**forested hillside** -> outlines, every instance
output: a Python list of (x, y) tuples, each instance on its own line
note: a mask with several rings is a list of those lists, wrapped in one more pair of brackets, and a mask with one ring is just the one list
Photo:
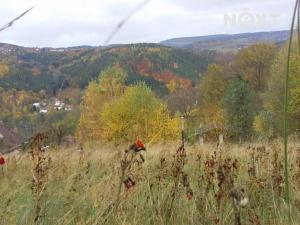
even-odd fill
[(206, 51), (196, 55), (180, 50), (174, 50), (174, 49), (154, 44), (145, 44), (129, 45), (107, 48), (100, 48), (84, 47), (55, 49), (49, 48), (24, 48), (16, 46), (2, 44), (0, 47), (0, 87), (7, 89), (13, 89), (31, 91), (35, 92), (44, 90), (49, 94), (55, 94), (58, 90), (71, 87), (83, 89), (87, 86), (89, 82), (97, 77), (101, 71), (110, 66), (118, 64), (128, 72), (128, 84), (143, 80), (160, 94), (166, 94), (166, 84), (172, 80), (180, 85), (188, 87), (197, 81), (199, 77), (206, 69), (208, 64), (212, 62), (215, 53)]
[(206, 71), (207, 67), (216, 58), (216, 52), (204, 51), (197, 55), (184, 51), (153, 44), (120, 45), (106, 48), (85, 46), (66, 48), (27, 48), (6, 44), (0, 44), (0, 120), (17, 131), (24, 141), (37, 131), (47, 129), (55, 143), (60, 143), (67, 134), (74, 134), (79, 120), (81, 99), (91, 81), (100, 79), (102, 72), (111, 67), (121, 68), (126, 74), (126, 80), (124, 85), (129, 86), (139, 82), (143, 82), (154, 91), (155, 95), (163, 97), (169, 94), (169, 90), (184, 89), (190, 89), (196, 85), (201, 75)]

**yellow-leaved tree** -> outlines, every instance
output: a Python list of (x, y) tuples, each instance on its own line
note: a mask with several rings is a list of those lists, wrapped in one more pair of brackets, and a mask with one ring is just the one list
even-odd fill
[(237, 57), (234, 63), (234, 66), (237, 73), (242, 74), (245, 80), (249, 81), (251, 85), (255, 91), (264, 91), (267, 83), (267, 79), (270, 77), (271, 73), (270, 68), (275, 56), (277, 51), (277, 47), (273, 44), (263, 43), (259, 43), (250, 46), (250, 47), (242, 49), (237, 55)]
[(78, 127), (77, 132), (78, 137), (81, 142), (90, 141), (100, 140), (102, 136), (103, 129), (101, 116), (101, 112), (103, 108), (104, 103), (113, 101), (119, 96), (123, 94), (125, 87), (125, 82), (127, 78), (127, 73), (119, 66), (114, 66), (108, 68), (100, 73), (98, 80), (90, 82), (88, 87), (82, 100), (81, 107), (81, 112), (80, 119)]
[(0, 62), (0, 78), (5, 76), (9, 71), (9, 66), (6, 64), (2, 62)]
[(110, 67), (108, 68), (101, 73), (100, 72), (99, 79), (99, 87), (102, 93), (108, 97), (111, 100), (123, 94), (125, 89), (125, 83), (127, 79), (128, 76), (124, 69), (118, 65), (114, 65), (116, 66)]
[[(286, 43), (279, 52), (274, 61), (271, 68), (271, 75), (268, 81), (263, 101), (265, 111), (271, 115), (273, 119), (272, 123), (268, 129), (273, 129), (276, 135), (281, 135), (283, 130), (283, 114), (284, 116), (283, 108), (284, 98), (285, 84), (284, 80), (286, 71), (286, 58), (288, 50), (288, 46)], [(290, 74), (288, 91), (289, 96), (288, 107), (289, 129), (291, 133), (299, 131), (300, 127), (300, 75), (300, 65), (299, 61), (298, 48), (292, 48), (291, 54), (290, 65)], [(293, 46), (297, 46), (296, 40), (293, 44)]]
[(147, 142), (155, 142), (178, 139), (180, 134), (179, 129), (179, 119), (170, 117), (167, 107), (162, 101), (155, 96), (149, 87), (147, 87), (145, 83), (138, 83), (137, 85), (128, 87), (125, 91), (125, 93), (115, 101), (109, 102), (104, 105), (103, 110), (101, 114), (103, 123), (103, 139), (107, 141), (111, 141), (116, 143), (127, 142), (140, 138)]
[(228, 81), (224, 75), (225, 71), (224, 70), (224, 66), (216, 64), (211, 64), (201, 80), (199, 87), (200, 95), (200, 105), (201, 103), (200, 111), (200, 115), (202, 119), (206, 126), (211, 127), (217, 128), (223, 130), (225, 125), (224, 122), (224, 118), (222, 104), (223, 99), (227, 86)]

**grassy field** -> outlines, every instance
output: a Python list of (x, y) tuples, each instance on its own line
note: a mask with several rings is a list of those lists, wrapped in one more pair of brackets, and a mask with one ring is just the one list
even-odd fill
[[(257, 224), (276, 225), (287, 224), (287, 209), (284, 199), (284, 186), (282, 158), (282, 145), (279, 140), (267, 145), (261, 144), (228, 145), (218, 148), (213, 145), (191, 146), (178, 150), (179, 144), (170, 144), (155, 146), (149, 146), (143, 155), (145, 159), (144, 164), (138, 154), (129, 151), (124, 159), (124, 148), (107, 146), (85, 147), (81, 150), (75, 149), (48, 150), (44, 153), (34, 154), (27, 153), (13, 154), (5, 156), (7, 162), (3, 169), (4, 174), (0, 175), (0, 225), (18, 224), (22, 225), (33, 224), (61, 225), (76, 224), (122, 224), (126, 225), (145, 224), (169, 224), (176, 225), (197, 224), (201, 225), (218, 224)], [(300, 150), (295, 142), (290, 148), (290, 175), (292, 194), (293, 221), (295, 225), (300, 224)]]

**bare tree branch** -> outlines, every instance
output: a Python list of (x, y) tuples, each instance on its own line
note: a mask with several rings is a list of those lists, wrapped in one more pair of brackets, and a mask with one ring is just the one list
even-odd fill
[(147, 3), (151, 1), (152, 0), (144, 0), (144, 1), (131, 11), (124, 19), (120, 21), (113, 31), (111, 33), (106, 40), (103, 45), (105, 46), (108, 45), (111, 40), (115, 35), (127, 22), (132, 16), (144, 7)]
[(13, 26), (14, 22), (20, 19), (21, 18), (35, 7), (36, 6), (34, 6), (30, 8), (14, 19), (7, 24), (0, 28), (0, 32), (12, 26)]

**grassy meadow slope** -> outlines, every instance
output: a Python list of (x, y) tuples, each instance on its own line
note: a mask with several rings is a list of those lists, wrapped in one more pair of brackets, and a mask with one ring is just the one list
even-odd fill
[[(72, 149), (61, 151), (56, 150), (47, 152), (43, 156), (44, 160), (40, 167), (39, 189), (37, 189), (36, 164), (29, 153), (8, 156), (6, 164), (0, 177), (1, 181), (0, 191), (1, 195), (0, 208), (1, 224), (5, 225), (16, 224), (59, 224), (63, 225), (72, 224), (126, 224), (130, 225), (141, 224), (171, 224), (176, 225), (199, 224), (234, 224), (234, 221), (240, 218), (242, 224), (282, 225), (287, 224), (286, 211), (286, 205), (283, 199), (283, 183), (281, 145), (280, 141), (275, 141), (271, 144), (265, 145), (260, 144), (228, 145), (218, 149), (214, 145), (195, 146), (187, 147), (186, 152), (176, 151), (178, 144), (169, 144), (158, 146), (150, 146), (144, 154), (145, 162), (141, 163), (138, 156), (130, 165), (125, 172), (124, 177), (131, 177), (135, 184), (126, 187), (120, 180), (124, 166), (120, 167), (120, 161), (124, 153), (121, 147), (115, 148), (107, 146), (89, 148), (85, 146), (84, 150)], [(292, 179), (292, 200), (294, 224), (300, 224), (300, 197), (299, 193), (300, 181), (300, 152), (295, 142), (290, 149), (292, 163), (290, 168)], [(235, 198), (237, 191), (242, 190), (244, 202), (239, 203)], [(40, 190), (37, 198), (36, 191)]]

